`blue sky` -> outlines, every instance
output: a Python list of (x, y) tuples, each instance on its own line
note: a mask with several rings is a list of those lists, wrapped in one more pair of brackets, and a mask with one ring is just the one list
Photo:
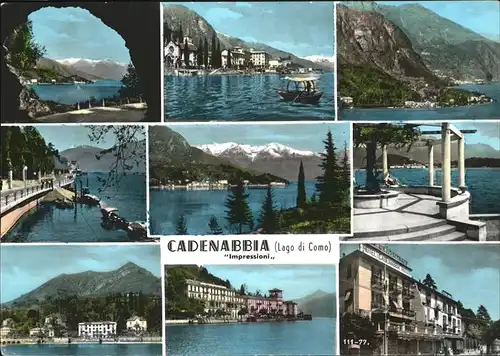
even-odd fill
[[(453, 122), (454, 126), (461, 130), (479, 130), (475, 133), (471, 134), (465, 134), (465, 144), (487, 144), (496, 149), (496, 150), (500, 150), (500, 122), (476, 122), (470, 121), (468, 122)], [(423, 131), (431, 131), (440, 130), (440, 128), (435, 126), (422, 126), (419, 128)]]
[(239, 38), (249, 42), (259, 42), (294, 54), (300, 57), (315, 55), (330, 57), (334, 55), (334, 8), (333, 1), (329, 2), (211, 2), (187, 2), (179, 3), (193, 10), (208, 21), (216, 30), (230, 36)]
[(107, 26), (98, 18), (92, 15), (89, 11), (78, 8), (61, 8), (45, 7), (29, 15), (28, 19), (32, 20), (35, 40), (38, 44), (45, 46), (46, 50), (45, 57), (53, 59), (82, 58), (100, 60), (108, 59), (119, 63), (126, 64), (130, 62), (129, 50), (125, 47), (125, 42), (119, 34)]
[(242, 125), (170, 125), (171, 129), (179, 133), (192, 145), (233, 142), (241, 144), (246, 144), (259, 146), (274, 142), (279, 143), (300, 150), (305, 150), (317, 152), (324, 152), (324, 146), (323, 142), (329, 129), (331, 130), (335, 145), (339, 149), (343, 149), (345, 141), (349, 146), (350, 138), (350, 125), (347, 123), (337, 123), (333, 124), (319, 123), (317, 124), (290, 124), (280, 125), (280, 124)]
[[(48, 144), (50, 141), (60, 151), (70, 148), (86, 145), (105, 149), (113, 146), (116, 142), (116, 136), (110, 129), (102, 141), (90, 141), (89, 134), (92, 130), (86, 126), (70, 126), (66, 125), (56, 126), (35, 125), (35, 126)], [(99, 128), (103, 126), (95, 126)], [(145, 138), (141, 136), (139, 139)]]
[(223, 279), (229, 279), (234, 288), (239, 288), (241, 284), (246, 284), (249, 291), (252, 292), (259, 290), (263, 293), (267, 293), (269, 289), (277, 288), (283, 290), (283, 298), (286, 300), (295, 300), (306, 296), (319, 290), (333, 294), (336, 290), (336, 268), (332, 265), (229, 265), (207, 265), (206, 267), (209, 272)]
[(498, 40), (500, 35), (500, 2), (496, 1), (393, 1), (379, 1), (378, 4), (391, 5), (399, 5), (413, 3), (417, 3), (450, 20), (476, 32)]
[(159, 278), (161, 276), (160, 247), (156, 245), (92, 245), (82, 245), (36, 246), (25, 244), (27, 245), (2, 245), (0, 252), (1, 281), (0, 286), (0, 302), (4, 303), (32, 290), (51, 279), (61, 274), (72, 274), (90, 270), (100, 272), (111, 271), (120, 267), (128, 262), (132, 262), (148, 270)]
[[(408, 266), (413, 269), (412, 276), (418, 280), (423, 280), (428, 272), (433, 277), (439, 291), (444, 290), (451, 294), (455, 300), (460, 300), (465, 308), (469, 308), (476, 312), (480, 304), (485, 306), (494, 320), (500, 319), (500, 272), (498, 268), (500, 264), (500, 245), (469, 244), (427, 245), (404, 244), (385, 245), (395, 252), (408, 262)], [(356, 244), (345, 245), (341, 245), (340, 252), (347, 254), (360, 247)]]

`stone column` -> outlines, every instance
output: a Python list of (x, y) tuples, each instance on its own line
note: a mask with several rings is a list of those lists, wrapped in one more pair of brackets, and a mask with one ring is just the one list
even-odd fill
[(449, 202), (451, 198), (451, 149), (450, 144), (451, 140), (451, 136), (449, 128), (449, 123), (442, 123), (441, 137), (442, 147), (442, 182), (442, 202)]
[(429, 184), (430, 186), (434, 186), (434, 176), (435, 178), (434, 169), (434, 147), (431, 143), (428, 147), (428, 155), (429, 153), (428, 162), (428, 166)]
[(38, 182), (41, 182), (42, 178), (42, 174), (41, 170), (38, 170), (37, 175)]
[(458, 141), (458, 159), (459, 181), (459, 187), (461, 188), (466, 188), (465, 179), (465, 141), (464, 137), (460, 137)]
[(388, 166), (387, 149), (387, 145), (383, 145), (382, 148), (382, 152), (383, 170), (383, 176), (384, 180), (387, 176), (388, 174)]

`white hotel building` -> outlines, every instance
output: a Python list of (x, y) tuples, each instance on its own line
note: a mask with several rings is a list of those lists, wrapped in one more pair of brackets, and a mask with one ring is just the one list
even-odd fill
[(117, 332), (117, 323), (109, 321), (104, 321), (100, 322), (83, 322), (78, 324), (78, 336), (85, 338), (106, 338), (115, 336)]
[(189, 279), (185, 281), (186, 285), (186, 296), (190, 298), (194, 298), (205, 302), (205, 312), (215, 312), (218, 310), (223, 310), (229, 312), (231, 318), (236, 319), (238, 316), (238, 312), (241, 308), (246, 306), (245, 299), (232, 290), (224, 286), (207, 283)]
[(339, 282), (340, 314), (351, 313), (369, 317), (377, 325), (378, 335), (381, 339), (380, 354), (400, 354), (433, 355), (444, 347), (452, 349), (454, 353), (464, 350), (463, 322), (459, 313), (458, 303), (447, 291), (439, 291), (428, 287), (413, 278), (406, 261), (383, 245), (371, 244), (361, 244), (358, 249), (340, 259), (339, 268), (340, 284)]
[(270, 54), (264, 51), (260, 51), (252, 50), (250, 52), (250, 60), (255, 67), (266, 68), (269, 66)]

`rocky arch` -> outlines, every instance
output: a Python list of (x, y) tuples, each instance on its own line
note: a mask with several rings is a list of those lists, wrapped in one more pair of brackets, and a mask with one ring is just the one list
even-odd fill
[[(77, 7), (88, 10), (91, 14), (102, 20), (104, 24), (113, 29), (122, 36), (129, 51), (132, 62), (143, 85), (148, 108), (145, 121), (153, 122), (162, 120), (161, 115), (161, 97), (163, 90), (161, 86), (161, 65), (160, 58), (161, 54), (160, 33), (160, 4), (155, 2), (54, 2), (37, 1), (26, 3), (13, 2), (1, 4), (1, 38), (2, 44), (8, 35), (18, 26), (27, 21), (30, 14), (44, 7), (62, 8), (67, 7)], [(23, 87), (16, 76), (8, 68), (5, 60), (6, 50), (2, 45), (1, 62), (1, 122), (32, 122), (33, 120), (26, 112), (19, 109), (20, 103), (19, 96)]]

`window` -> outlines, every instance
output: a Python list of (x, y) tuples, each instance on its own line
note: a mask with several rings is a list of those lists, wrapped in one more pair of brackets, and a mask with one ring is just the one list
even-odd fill
[(348, 278), (348, 279), (352, 277), (352, 270), (351, 272), (352, 267), (351, 264), (349, 264), (347, 265), (346, 274), (346, 278)]

